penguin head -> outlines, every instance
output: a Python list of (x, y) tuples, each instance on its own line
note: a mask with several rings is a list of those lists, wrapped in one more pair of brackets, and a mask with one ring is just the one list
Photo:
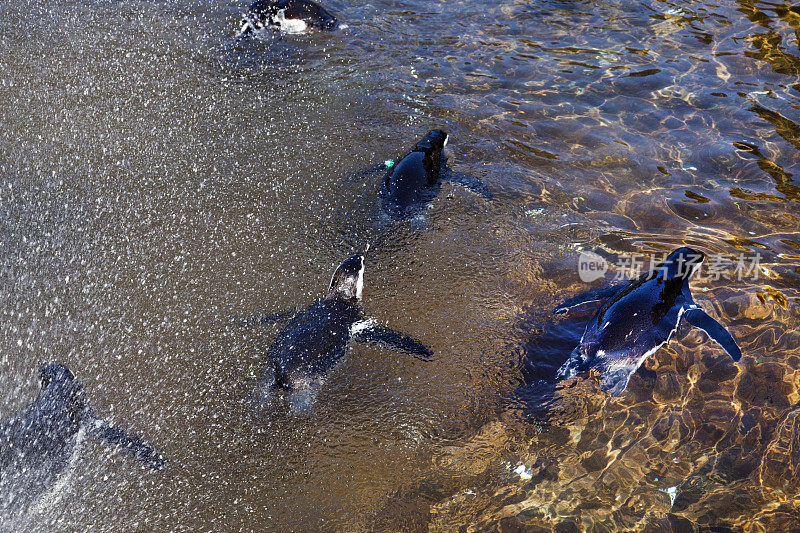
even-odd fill
[(701, 252), (688, 247), (681, 247), (671, 252), (661, 266), (660, 270), (665, 279), (669, 279), (688, 280), (701, 265), (704, 260), (705, 255)]
[(65, 409), (73, 425), (80, 424), (89, 406), (82, 384), (76, 379), (71, 371), (64, 365), (56, 363), (46, 363), (41, 365), (39, 373), (41, 386), (40, 396), (45, 404), (52, 408), (57, 408), (57, 412), (63, 412), (59, 409)]
[(368, 245), (363, 250), (344, 261), (336, 270), (333, 275), (330, 285), (329, 292), (329, 297), (333, 297), (338, 299), (352, 301), (360, 300), (362, 295), (364, 267), (364, 258)]
[(423, 165), (426, 171), (428, 186), (432, 186), (437, 182), (442, 165), (446, 157), (443, 153), (444, 147), (447, 145), (448, 135), (444, 130), (439, 129), (430, 131), (419, 141), (418, 141), (411, 152), (420, 152), (424, 154)]
[(45, 389), (52, 385), (57, 386), (69, 386), (73, 384), (75, 380), (74, 376), (70, 370), (64, 365), (56, 363), (45, 363), (40, 366), (39, 375), (41, 388)]
[(415, 151), (423, 151), (427, 152), (431, 150), (441, 151), (446, 145), (449, 137), (447, 132), (440, 129), (428, 131), (424, 137), (419, 141), (415, 147)]

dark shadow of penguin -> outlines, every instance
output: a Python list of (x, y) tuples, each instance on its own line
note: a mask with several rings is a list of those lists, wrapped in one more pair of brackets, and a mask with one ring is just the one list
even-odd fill
[[(424, 360), (432, 357), (432, 352), (418, 340), (380, 325), (373, 319), (365, 318), (360, 304), (363, 282), (365, 250), (344, 261), (334, 272), (327, 295), (313, 303), (303, 311), (293, 315), (268, 349), (266, 367), (262, 374), (256, 396), (258, 407), (263, 408), (271, 404), (279, 391), (284, 391), (292, 414), (307, 414), (311, 411), (325, 374), (344, 356), (351, 341), (373, 343), (400, 350)], [(259, 322), (270, 322), (287, 318), (290, 313), (280, 313), (260, 318)]]
[(540, 320), (523, 319), (520, 325), (528, 334), (528, 339), (519, 347), (519, 385), (509, 399), (511, 408), (528, 420), (532, 420), (543, 424), (548, 422), (553, 415), (554, 402), (560, 401), (557, 392), (559, 384), (556, 380), (557, 373), (571, 351), (578, 342), (591, 316), (588, 312), (575, 313), (567, 318), (542, 321)]
[(50, 363), (41, 365), (40, 374), (41, 389), (35, 400), (13, 417), (0, 422), (0, 517), (24, 513), (28, 507), (51, 489), (66, 470), (77, 447), (81, 430), (100, 440), (123, 448), (135, 458), (154, 470), (162, 469), (166, 461), (159, 452), (138, 438), (110, 425), (96, 416), (82, 386), (67, 367), (60, 364)]
[(337, 19), (318, 4), (310, 0), (257, 0), (250, 6), (238, 35), (243, 36), (267, 29), (277, 30), (286, 33), (303, 33), (310, 29), (323, 30), (333, 30), (337, 24)]
[(648, 357), (669, 341), (683, 320), (703, 331), (726, 351), (735, 362), (741, 358), (741, 352), (736, 342), (727, 330), (709, 315), (693, 300), (689, 286), (689, 280), (705, 258), (703, 254), (690, 248), (683, 247), (673, 251), (662, 264), (627, 284), (616, 285), (585, 293), (568, 300), (554, 310), (556, 314), (564, 313), (573, 308), (594, 302), (605, 300), (587, 325), (579, 342), (568, 359), (557, 372), (556, 379), (567, 379), (592, 369), (601, 375), (601, 388), (616, 397), (624, 391), (631, 377)]

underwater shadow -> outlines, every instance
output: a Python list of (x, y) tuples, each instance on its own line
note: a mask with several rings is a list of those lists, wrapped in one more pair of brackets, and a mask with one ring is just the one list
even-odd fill
[(543, 424), (549, 422), (553, 416), (553, 409), (561, 397), (560, 391), (569, 386), (571, 381), (556, 381), (556, 375), (560, 367), (566, 362), (574, 348), (578, 345), (585, 329), (596, 310), (593, 306), (587, 309), (546, 320), (523, 319), (520, 328), (531, 333), (529, 339), (521, 346), (518, 364), (520, 375), (520, 383), (510, 398), (511, 408), (526, 420)]

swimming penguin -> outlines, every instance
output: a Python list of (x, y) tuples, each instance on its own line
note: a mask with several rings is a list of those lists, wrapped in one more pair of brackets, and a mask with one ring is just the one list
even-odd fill
[(311, 0), (256, 0), (249, 8), (248, 12), (245, 16), (239, 35), (244, 35), (267, 28), (272, 28), (288, 33), (301, 33), (310, 28), (322, 30), (329, 30), (334, 28), (337, 22), (336, 18), (319, 5)]
[(437, 195), (441, 187), (442, 180), (458, 183), (487, 199), (492, 199), (492, 195), (480, 180), (452, 172), (446, 166), (446, 158), (443, 152), (448, 140), (448, 135), (443, 129), (430, 130), (413, 148), (396, 163), (390, 160), (386, 161), (382, 167), (387, 169), (384, 176), (381, 192), (384, 211), (393, 218), (409, 218), (415, 215)]
[[(277, 389), (287, 391), (290, 410), (294, 413), (308, 412), (312, 406), (324, 375), (345, 354), (351, 340), (379, 344), (404, 351), (426, 361), (433, 353), (418, 340), (379, 325), (373, 319), (365, 319), (360, 304), (363, 282), (365, 250), (342, 262), (334, 273), (326, 296), (313, 303), (305, 310), (295, 315), (281, 331), (268, 350), (266, 368), (260, 381), (257, 400), (263, 404), (269, 403), (275, 396)], [(273, 315), (276, 319), (281, 315)]]
[(0, 423), (0, 508), (15, 511), (23, 510), (34, 499), (51, 488), (68, 465), (78, 444), (78, 435), (81, 429), (99, 440), (119, 446), (154, 470), (162, 469), (166, 461), (161, 454), (138, 438), (110, 425), (95, 415), (82, 386), (66, 366), (54, 363), (41, 365), (39, 373), (41, 388), (35, 400), (16, 415)]
[(579, 344), (557, 373), (557, 379), (566, 379), (593, 368), (601, 373), (601, 388), (617, 396), (624, 391), (631, 376), (648, 357), (669, 341), (683, 319), (702, 330), (737, 362), (742, 352), (729, 332), (693, 301), (689, 286), (689, 279), (705, 258), (703, 254), (690, 248), (682, 247), (672, 252), (661, 265), (626, 285), (618, 285), (584, 294), (568, 300), (555, 309), (554, 313), (563, 313), (571, 308), (608, 297), (587, 325)]

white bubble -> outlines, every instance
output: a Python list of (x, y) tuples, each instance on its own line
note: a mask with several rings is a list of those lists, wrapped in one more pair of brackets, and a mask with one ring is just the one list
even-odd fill
[(518, 474), (522, 480), (528, 480), (532, 478), (532, 475), (525, 466), (524, 464), (520, 464), (515, 468), (514, 472)]

